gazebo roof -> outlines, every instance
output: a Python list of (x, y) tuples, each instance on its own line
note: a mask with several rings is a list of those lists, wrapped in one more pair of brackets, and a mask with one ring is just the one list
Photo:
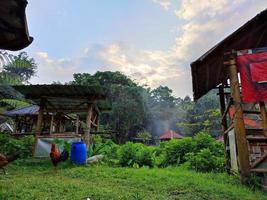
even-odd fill
[(170, 130), (166, 132), (160, 136), (161, 141), (162, 140), (167, 139), (179, 139), (183, 138), (183, 136), (177, 133), (172, 130)]
[(228, 51), (235, 50), (241, 50), (254, 48), (267, 47), (267, 33), (266, 35), (267, 27), (267, 9), (257, 15), (233, 33), (227, 37), (191, 64), (191, 68), (193, 83), (193, 87), (194, 99), (196, 100), (218, 85), (225, 82), (228, 78), (228, 70), (224, 66), (223, 61), (224, 53)]
[(92, 103), (96, 105), (101, 110), (110, 110), (111, 105), (106, 99), (106, 89), (102, 87), (98, 86), (91, 86), (69, 85), (20, 85), (18, 86), (13, 86), (13, 88), (23, 94), (25, 98), (30, 99), (38, 105), (44, 104), (47, 111), (71, 111), (78, 112), (87, 111), (88, 103)]
[(33, 40), (33, 38), (29, 36), (26, 17), (25, 12), (27, 1), (25, 0), (1, 0), (0, 3), (0, 49), (11, 50), (20, 50), (28, 46)]

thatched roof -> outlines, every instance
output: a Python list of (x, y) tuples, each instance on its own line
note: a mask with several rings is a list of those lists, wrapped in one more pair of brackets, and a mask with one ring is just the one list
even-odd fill
[(241, 27), (236, 31), (223, 40), (191, 64), (192, 77), (193, 81), (193, 89), (194, 99), (196, 100), (218, 85), (224, 82), (228, 79), (228, 72), (227, 68), (223, 64), (223, 59), (224, 53), (233, 50), (241, 50), (254, 48), (267, 47), (267, 9), (260, 13)]
[(20, 50), (28, 46), (33, 40), (33, 38), (29, 36), (26, 17), (25, 12), (27, 1), (25, 0), (1, 0), (0, 3), (0, 49), (11, 50)]

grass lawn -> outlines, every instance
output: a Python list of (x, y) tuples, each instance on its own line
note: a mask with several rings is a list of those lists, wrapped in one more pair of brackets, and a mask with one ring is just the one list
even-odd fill
[(18, 161), (7, 168), (8, 175), (0, 174), (0, 199), (19, 199), (23, 200), (38, 199), (86, 199), (88, 196), (91, 200), (104, 199), (110, 200), (125, 199), (130, 200), (142, 199), (157, 200), (171, 199), (184, 200), (215, 200), (219, 199), (226, 200), (262, 200), (267, 199), (267, 195), (259, 191), (253, 191), (246, 187), (239, 184), (237, 179), (228, 176), (224, 174), (203, 174), (190, 171), (181, 168), (151, 169), (114, 168), (103, 166), (85, 166), (77, 167), (63, 162), (55, 172), (49, 161), (45, 160), (41, 161), (37, 160), (27, 160), (25, 161)]

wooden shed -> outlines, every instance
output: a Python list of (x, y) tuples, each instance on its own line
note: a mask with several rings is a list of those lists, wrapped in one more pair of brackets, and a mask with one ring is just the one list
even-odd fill
[[(263, 101), (252, 103), (245, 103), (243, 99), (247, 88), (242, 88), (242, 81), (240, 82), (240, 70), (238, 60), (239, 56), (251, 53), (256, 53), (258, 58), (262, 55), (261, 52), (266, 52), (267, 42), (267, 10), (264, 10), (233, 33), (227, 37), (191, 64), (191, 68), (193, 83), (193, 87), (194, 101), (200, 98), (212, 89), (219, 88), (219, 98), (221, 106), (221, 111), (222, 117), (221, 122), (224, 141), (226, 161), (227, 169), (231, 172), (235, 172), (240, 173), (242, 182), (246, 182), (249, 178), (252, 172), (257, 172), (263, 174), (267, 173), (267, 123), (266, 108)], [(267, 68), (262, 66), (262, 76), (267, 74)], [(258, 126), (252, 127), (245, 124), (249, 122)]]
[[(110, 109), (111, 107), (106, 98), (106, 93), (105, 88), (101, 87), (91, 86), (67, 85), (22, 85), (12, 87), (24, 95), (26, 99), (29, 99), (39, 106), (35, 129), (35, 148), (34, 155), (36, 155), (37, 147), (41, 140), (47, 140), (50, 138), (82, 138), (86, 143), (88, 147), (90, 143), (90, 134), (92, 130), (98, 131), (99, 127), (99, 116), (101, 111)], [(78, 117), (76, 119), (76, 130), (73, 132), (68, 132), (64, 130), (65, 121), (64, 119), (70, 114), (84, 113), (85, 117), (84, 118), (85, 129), (81, 134), (79, 131), (83, 120)], [(49, 122), (50, 131), (46, 132), (44, 128)], [(44, 120), (45, 116), (50, 119)], [(59, 128), (54, 129), (54, 126)]]

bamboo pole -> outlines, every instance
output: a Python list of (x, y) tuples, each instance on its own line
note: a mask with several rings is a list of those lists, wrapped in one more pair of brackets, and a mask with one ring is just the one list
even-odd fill
[(227, 134), (225, 133), (227, 129), (227, 118), (225, 114), (223, 113), (227, 112), (226, 110), (225, 97), (224, 90), (224, 86), (222, 85), (219, 86), (219, 90), (220, 108), (222, 118), (221, 122), (221, 126), (223, 134), (224, 142), (224, 147), (225, 161), (227, 172), (230, 173), (231, 166), (230, 162), (230, 158), (229, 153), (227, 149), (228, 149), (228, 132)]
[(260, 110), (262, 118), (262, 122), (263, 132), (264, 136), (267, 137), (267, 117), (265, 104), (264, 102), (260, 102), (259, 104), (260, 106)]
[(93, 109), (93, 105), (91, 104), (90, 104), (89, 103), (88, 108), (86, 120), (86, 127), (87, 129), (85, 133), (84, 138), (87, 148), (90, 146), (90, 139), (91, 123), (92, 113)]
[(231, 88), (231, 92), (234, 102), (235, 112), (234, 119), (235, 137), (236, 135), (237, 148), (239, 165), (241, 176), (241, 180), (242, 184), (247, 182), (250, 175), (250, 164), (249, 160), (248, 143), (246, 137), (246, 133), (243, 116), (243, 110), (241, 104), (241, 98), (239, 85), (238, 74), (236, 63), (236, 55), (232, 54), (230, 57), (229, 68), (230, 82)]

